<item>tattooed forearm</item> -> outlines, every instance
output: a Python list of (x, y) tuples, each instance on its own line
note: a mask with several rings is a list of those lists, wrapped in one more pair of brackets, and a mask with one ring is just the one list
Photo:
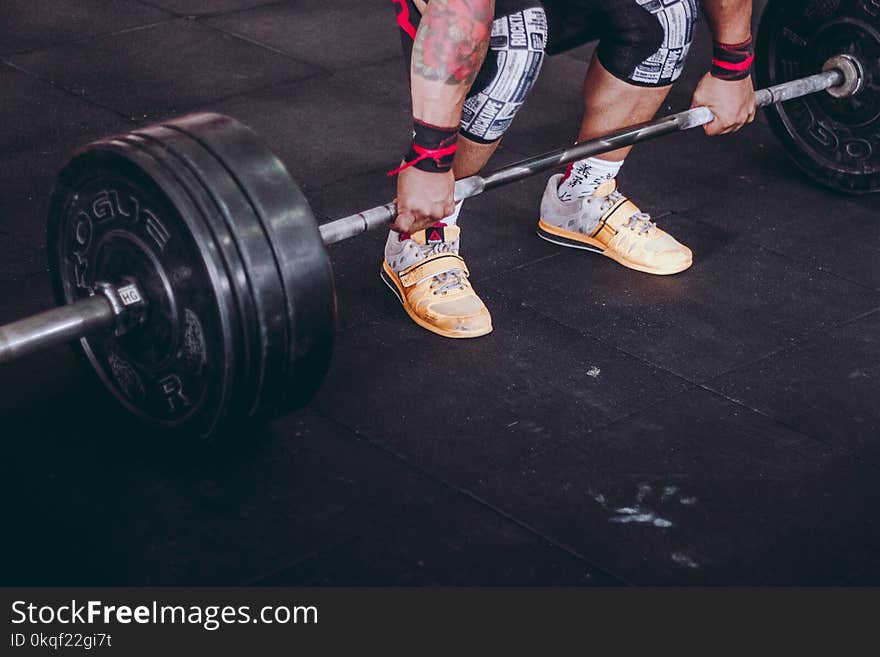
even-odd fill
[(482, 63), (489, 45), (489, 39), (494, 12), (494, 0), (431, 0), (426, 13), (421, 22), (414, 45), (412, 65), (413, 73), (427, 80), (444, 82), (450, 85), (471, 85)]

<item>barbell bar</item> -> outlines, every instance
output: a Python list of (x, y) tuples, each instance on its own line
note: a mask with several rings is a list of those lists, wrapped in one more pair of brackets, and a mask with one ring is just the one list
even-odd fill
[[(310, 207), (283, 165), (254, 133), (233, 119), (215, 114), (195, 114), (92, 143), (79, 151), (61, 172), (51, 202), (48, 237), (53, 283), (61, 307), (0, 327), (0, 364), (75, 339), (105, 386), (130, 413), (153, 426), (208, 438), (228, 419), (274, 412), (303, 403), (315, 392), (329, 364), (336, 312), (332, 273), (324, 246), (387, 225), (397, 217), (393, 202), (317, 226)], [(463, 200), (573, 161), (707, 124), (715, 118), (707, 107), (698, 107), (515, 163), (488, 174), (456, 181), (455, 199)], [(859, 60), (845, 53), (827, 60), (822, 72), (756, 91), (758, 108), (826, 91), (837, 99), (860, 93), (866, 76)]]
[[(455, 181), (455, 200), (462, 200), (476, 196), (486, 191), (524, 179), (533, 175), (577, 160), (604, 153), (673, 133), (705, 125), (713, 121), (715, 117), (709, 107), (696, 107), (649, 122), (624, 128), (606, 135), (520, 161), (495, 171), (486, 176), (475, 175)], [(854, 59), (847, 55), (839, 55), (826, 63), (826, 71), (756, 91), (756, 105), (759, 109), (777, 103), (836, 88), (837, 98), (856, 94), (861, 85), (860, 67)], [(396, 205), (389, 203), (320, 225), (323, 240), (327, 246), (393, 222), (396, 217)]]
[[(455, 182), (455, 200), (463, 200), (565, 164), (680, 131), (684, 131), (710, 123), (715, 117), (708, 107), (696, 107), (649, 122), (624, 128), (604, 136), (529, 158), (497, 170), (486, 176), (474, 175)], [(103, 284), (101, 293), (65, 307), (55, 309), (0, 327), (0, 364), (83, 336), (109, 326), (129, 307), (114, 304), (110, 284)], [(822, 73), (756, 91), (757, 108), (823, 91), (830, 91), (836, 97), (844, 97), (857, 92), (861, 85), (860, 67), (851, 57), (843, 55), (830, 60)], [(327, 246), (389, 224), (397, 217), (395, 203), (388, 203), (323, 224), (319, 228), (322, 240)], [(126, 292), (135, 292), (138, 302), (142, 299), (132, 283)]]

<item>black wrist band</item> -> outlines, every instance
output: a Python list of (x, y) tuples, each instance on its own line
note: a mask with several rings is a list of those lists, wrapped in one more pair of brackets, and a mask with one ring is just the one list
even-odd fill
[(443, 173), (451, 170), (455, 152), (457, 147), (458, 127), (439, 127), (414, 119), (412, 144), (409, 151), (404, 159), (405, 164), (388, 174), (393, 175), (411, 166), (427, 172)]
[(714, 46), (711, 73), (716, 78), (729, 81), (734, 81), (744, 79), (750, 76), (754, 59), (754, 45), (750, 36), (746, 41), (736, 44), (726, 44), (715, 42)]

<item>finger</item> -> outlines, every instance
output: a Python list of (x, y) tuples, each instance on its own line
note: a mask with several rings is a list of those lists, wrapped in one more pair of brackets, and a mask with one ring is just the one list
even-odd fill
[(437, 201), (432, 205), (431, 212), (431, 216), (435, 222), (440, 221), (449, 216), (454, 210), (454, 203), (450, 203), (445, 201)]
[(426, 229), (435, 223), (435, 220), (429, 217), (426, 218), (416, 219), (411, 226), (409, 232), (412, 233), (419, 232)]
[(391, 226), (392, 230), (399, 233), (406, 233), (411, 232), (411, 228), (415, 217), (408, 211), (404, 210), (399, 212), (395, 220)]
[(435, 223), (440, 222), (452, 213), (447, 211), (448, 204), (441, 202), (437, 202), (432, 205), (430, 214), (425, 217), (425, 218), (429, 225)]
[(429, 210), (421, 214), (417, 218), (418, 222), (426, 227), (438, 222), (444, 218), (444, 211), (445, 205), (441, 202), (434, 202), (429, 206)]
[(716, 136), (722, 134), (723, 128), (722, 124), (716, 119), (709, 123), (704, 126), (705, 133), (709, 136)]

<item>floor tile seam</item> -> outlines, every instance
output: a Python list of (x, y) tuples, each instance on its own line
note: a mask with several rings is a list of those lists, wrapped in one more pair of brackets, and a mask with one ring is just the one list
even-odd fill
[(592, 569), (628, 586), (632, 586), (631, 582), (585, 556), (575, 549), (539, 530), (522, 520), (482, 498), (466, 488), (456, 485), (412, 462), (403, 455), (374, 441), (366, 432), (351, 426), (340, 418), (328, 413), (313, 403), (312, 408), (320, 416), (346, 430), (352, 436), (348, 439), (362, 440), (374, 448), (397, 461), (413, 472), (422, 476), (446, 489), (464, 497), (510, 522), (555, 548), (582, 562)]
[(793, 336), (781, 336), (780, 339), (787, 339), (788, 343), (769, 350), (749, 359), (743, 363), (736, 364), (720, 371), (701, 377), (692, 377), (655, 362), (643, 356), (618, 345), (601, 335), (593, 336), (587, 332), (549, 315), (537, 308), (529, 306), (544, 317), (572, 330), (580, 332), (583, 337), (592, 339), (631, 357), (651, 367), (676, 377), (693, 386), (700, 386), (717, 379), (788, 351), (797, 350), (817, 337), (829, 331), (840, 327), (876, 312), (879, 308), (875, 308), (860, 314), (854, 318), (843, 320), (828, 327), (814, 327)]
[[(871, 461), (860, 457), (853, 451), (811, 435), (787, 423), (782, 419), (729, 396), (707, 384), (695, 383), (692, 387), (634, 411), (624, 416), (591, 428), (585, 435), (605, 430), (628, 420), (637, 415), (642, 414), (658, 406), (667, 404), (671, 401), (689, 394), (693, 394), (697, 390), (702, 390), (750, 413), (763, 418), (801, 437), (807, 443), (817, 443), (843, 454), (864, 465), (880, 470), (880, 464)], [(582, 453), (589, 456), (592, 452), (571, 438), (564, 438), (567, 444)]]
[[(684, 396), (693, 394), (700, 386), (696, 385), (692, 385), (682, 390), (655, 400), (648, 405), (639, 407), (620, 416), (600, 423), (599, 422), (581, 435), (586, 436), (608, 430), (616, 425), (625, 423), (637, 416), (648, 413), (660, 406), (664, 406)], [(563, 441), (570, 446), (579, 452), (588, 456), (592, 456), (592, 451), (573, 438), (564, 437)]]
[[(395, 54), (393, 55), (385, 55), (372, 59), (363, 59), (354, 64), (346, 65), (344, 68), (334, 69), (339, 76), (349, 72), (355, 72), (373, 66), (379, 66), (396, 64), (398, 63), (402, 65), (405, 57), (401, 54)], [(411, 102), (408, 97), (403, 103), (407, 108), (411, 107)]]
[[(528, 302), (522, 302), (522, 305), (542, 318), (582, 337), (593, 339), (616, 351), (644, 364), (655, 370), (663, 372), (680, 380), (689, 386), (702, 386), (723, 377), (789, 351), (797, 350), (818, 336), (829, 331), (846, 325), (880, 311), (880, 307), (874, 308), (825, 328), (814, 328), (795, 336), (788, 336), (789, 343), (770, 350), (743, 362), (702, 377), (692, 377), (655, 362), (641, 355), (624, 348), (602, 336), (593, 336), (589, 332), (550, 315)], [(480, 284), (485, 284), (496, 293), (513, 303), (513, 298), (492, 283), (512, 272), (555, 257), (562, 254), (549, 254), (481, 279)], [(342, 333), (369, 324), (379, 323), (372, 320), (366, 319), (349, 326)], [(676, 397), (679, 393), (674, 393), (663, 398), (668, 399)]]
[(684, 210), (674, 213), (680, 215), (691, 221), (722, 231), (738, 239), (744, 244), (755, 247), (771, 254), (784, 258), (790, 262), (815, 271), (835, 277), (843, 281), (874, 292), (880, 292), (880, 287), (875, 287), (871, 285), (832, 271), (807, 260), (800, 259), (788, 253), (770, 247), (752, 238), (754, 231), (732, 232), (692, 215), (691, 212), (698, 212), (698, 207), (691, 210)]
[[(373, 59), (360, 59), (356, 64), (348, 65), (342, 68), (329, 67), (322, 64), (301, 59), (285, 51), (270, 44), (250, 37), (232, 28), (227, 28), (205, 22), (203, 17), (199, 17), (195, 21), (203, 24), (207, 27), (221, 33), (238, 39), (255, 46), (263, 48), (269, 51), (283, 56), (297, 63), (320, 70), (329, 76), (340, 76), (346, 73), (363, 69), (372, 66), (379, 66), (385, 64), (390, 64), (398, 60), (402, 60), (402, 56), (398, 54), (391, 56), (384, 56)], [(289, 0), (282, 0), (282, 3), (269, 3), (272, 4), (281, 4)]]
[(138, 122), (123, 112), (113, 107), (82, 96), (78, 94), (67, 86), (46, 78), (37, 73), (10, 62), (4, 60), (4, 64), (20, 73), (45, 84), (69, 96), (86, 105), (107, 111), (121, 118), (134, 126), (138, 125)]
[(880, 293), (880, 286), (874, 286), (870, 284), (833, 271), (822, 266), (820, 266), (816, 269), (821, 272), (835, 277), (841, 280), (855, 285), (873, 292)]
[(866, 318), (876, 313), (880, 312), (880, 306), (872, 309), (864, 312), (840, 323), (836, 328), (842, 328), (856, 322)]
[[(248, 586), (259, 585), (259, 581), (278, 574), (314, 559), (331, 553), (341, 548), (356, 544), (360, 541), (368, 540), (377, 533), (390, 532), (396, 529), (412, 529), (417, 526), (418, 520), (410, 521), (405, 515), (393, 514), (390, 516), (371, 518), (369, 524), (369, 532), (356, 532), (351, 535), (333, 542), (323, 547), (317, 548), (297, 557), (286, 564), (282, 564), (265, 574), (252, 578), (242, 585)], [(381, 512), (381, 507), (372, 499), (358, 510), (365, 513)], [(458, 491), (450, 491), (443, 487), (446, 492), (458, 496)], [(410, 469), (407, 463), (405, 469)], [(371, 448), (375, 446), (370, 444)]]
[[(706, 379), (695, 380), (685, 375), (653, 362), (639, 355), (628, 351), (614, 344), (610, 343), (602, 336), (590, 336), (582, 329), (571, 325), (566, 322), (553, 317), (527, 302), (523, 302), (525, 307), (530, 308), (544, 317), (581, 334), (586, 337), (590, 337), (657, 368), (661, 369), (681, 378), (695, 385), (699, 385), (701, 381), (710, 380)], [(830, 322), (830, 326), (822, 327), (814, 327), (793, 336), (786, 336), (790, 340), (800, 344), (817, 335), (841, 327), (876, 312), (879, 307), (873, 307), (854, 316)], [(485, 279), (493, 290), (505, 297), (511, 299), (504, 291), (492, 285), (492, 281), (501, 277), (497, 273)], [(874, 292), (874, 289), (852, 281), (846, 281), (860, 288)], [(528, 266), (534, 263), (525, 263), (506, 272), (508, 274), (517, 269)], [(772, 355), (779, 351), (788, 349), (791, 344), (780, 349), (774, 350), (767, 355)], [(711, 374), (712, 379), (733, 370), (726, 370), (717, 374)], [(835, 274), (816, 269), (816, 271), (839, 278)], [(763, 355), (747, 364), (764, 359)], [(546, 257), (537, 258), (536, 262), (546, 259)], [(788, 257), (783, 254), (777, 254), (783, 257)]]
[(9, 63), (10, 58), (25, 56), (46, 52), (59, 48), (71, 46), (75, 46), (92, 41), (139, 31), (152, 28), (179, 20), (179, 18), (173, 15), (169, 15), (168, 18), (132, 26), (121, 29), (71, 39), (61, 42), (56, 42), (49, 45), (42, 45), (38, 47), (6, 53), (0, 58), (5, 63)]
[[(209, 108), (234, 100), (242, 99), (252, 95), (256, 96), (264, 93), (276, 87), (292, 85), (325, 77), (333, 77), (322, 72), (318, 71), (302, 77), (270, 82), (251, 89), (233, 92), (229, 94), (177, 108), (173, 114), (169, 116), (163, 115), (144, 119), (129, 118), (141, 127), (157, 122), (167, 121), (187, 113), (205, 111), (217, 111)], [(267, 135), (260, 135), (267, 139), (271, 137)]]
[(255, 586), (260, 586), (260, 582), (283, 573), (320, 556), (334, 551), (347, 545), (354, 544), (363, 538), (359, 533), (334, 541), (332, 541), (327, 545), (310, 550), (292, 559), (286, 561), (282, 561), (279, 565), (269, 570), (248, 578), (241, 582), (240, 586), (250, 587)]
[(241, 7), (232, 7), (228, 9), (201, 13), (196, 13), (178, 12), (160, 7), (149, 0), (136, 0), (147, 6), (164, 11), (176, 17), (183, 18), (190, 18), (194, 20), (201, 20), (236, 14), (245, 13), (249, 11), (270, 8), (277, 5), (289, 5), (292, 0), (268, 0), (265, 2), (249, 6)]
[[(584, 338), (600, 342), (607, 347), (649, 366), (650, 368), (664, 372), (692, 386), (699, 384), (685, 375), (653, 362), (641, 355), (632, 352), (612, 342), (600, 335), (593, 335), (588, 331), (582, 328), (574, 326), (564, 321), (550, 315), (528, 302), (521, 302), (523, 307), (527, 308), (541, 317), (563, 329), (571, 331)], [(505, 291), (490, 284), (491, 289), (511, 302), (515, 301)], [(680, 393), (675, 393), (669, 397), (676, 396)]]
[(824, 335), (828, 335), (833, 331), (847, 326), (860, 320), (880, 312), (880, 305), (848, 319), (837, 322), (826, 328), (815, 327), (797, 336), (793, 336), (789, 338), (790, 343), (762, 354), (697, 381), (693, 381), (694, 385), (702, 386), (713, 384), (722, 378), (749, 368), (755, 365), (785, 353), (800, 350)]
[[(737, 369), (744, 368), (771, 357), (800, 346), (809, 339), (810, 335), (802, 338), (800, 342), (774, 350), (744, 364), (713, 375), (707, 379), (696, 380), (662, 366), (609, 342), (601, 336), (593, 336), (594, 339), (611, 348), (651, 367), (680, 379), (688, 385), (683, 391), (664, 396), (648, 406), (639, 408), (627, 414), (591, 428), (586, 435), (609, 428), (619, 423), (624, 422), (661, 404), (665, 404), (684, 395), (693, 393), (696, 388), (702, 389), (716, 396), (720, 396), (730, 402), (781, 425), (811, 440), (830, 445), (786, 424), (777, 418), (729, 397), (710, 387), (709, 383)], [(547, 315), (536, 308), (529, 306), (534, 312), (559, 325), (587, 337), (587, 333), (555, 318)], [(564, 439), (580, 450), (586, 453), (580, 445), (571, 439)], [(850, 455), (861, 462), (874, 466), (872, 462), (859, 458), (854, 454)], [(870, 315), (880, 309), (875, 309), (865, 314)]]
[(535, 258), (531, 258), (524, 262), (506, 267), (499, 271), (488, 275), (479, 277), (478, 284), (481, 285), (486, 284), (496, 292), (509, 299), (507, 296), (496, 287), (492, 285), (492, 282), (505, 277), (515, 272), (540, 263), (560, 257), (562, 252), (548, 254)]
[[(280, 49), (263, 42), (250, 38), (243, 34), (208, 23), (201, 20), (196, 20), (195, 22), (218, 33), (240, 41), (282, 57), (295, 63), (315, 70), (326, 77), (332, 77), (335, 71), (324, 66), (302, 60)], [(313, 74), (308, 77), (318, 77)]]
[(807, 432), (794, 426), (775, 414), (763, 411), (749, 405), (744, 402), (711, 387), (707, 384), (698, 386), (703, 390), (729, 403), (762, 417), (792, 433), (796, 434), (809, 443), (817, 443), (833, 451), (846, 456), (856, 462), (873, 469), (880, 470), (880, 462), (875, 462), (862, 457), (852, 449), (846, 447), (831, 441), (825, 440), (818, 436)]
[[(257, 95), (275, 87), (292, 85), (316, 79), (335, 77), (333, 72), (284, 55), (287, 58), (312, 70), (312, 72), (298, 77), (269, 82), (254, 88), (234, 92), (214, 98), (200, 104), (218, 104), (241, 98), (245, 98), (250, 95)], [(82, 96), (66, 85), (46, 78), (39, 74), (4, 58), (1, 63), (19, 72), (53, 87), (82, 102), (111, 112), (138, 126), (146, 125), (155, 119), (144, 121), (128, 115), (124, 111)], [(201, 105), (181, 107), (176, 113), (183, 113), (194, 110)], [(263, 47), (256, 44), (249, 44), (258, 47)], [(230, 35), (237, 39), (242, 40), (234, 35)]]

